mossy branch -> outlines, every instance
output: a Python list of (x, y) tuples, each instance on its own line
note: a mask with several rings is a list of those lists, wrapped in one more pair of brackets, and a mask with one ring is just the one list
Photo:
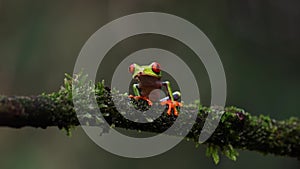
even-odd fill
[[(232, 107), (226, 107), (219, 124), (217, 128), (209, 139), (204, 144), (208, 144), (207, 155), (212, 156), (217, 164), (219, 160), (218, 152), (221, 152), (231, 159), (235, 161), (238, 154), (234, 149), (250, 150), (257, 151), (266, 154), (271, 154), (300, 158), (300, 120), (297, 118), (292, 118), (285, 120), (276, 120), (264, 115), (254, 116), (240, 108)], [(37, 96), (0, 96), (0, 126), (19, 128), (26, 126), (45, 128), (51, 126), (55, 126), (69, 130), (72, 126), (77, 126), (81, 124), (102, 126), (99, 116), (92, 111), (86, 110), (84, 114), (76, 114), (73, 104), (72, 95), (72, 77), (67, 76), (65, 83), (61, 90), (57, 92), (49, 94), (44, 94)], [(115, 104), (123, 105), (125, 107), (129, 105), (129, 101), (127, 96), (123, 94), (118, 94), (117, 103), (112, 101), (110, 89), (104, 87), (104, 83), (98, 83), (91, 88), (95, 94), (97, 102), (102, 114), (107, 122), (112, 126), (134, 130), (138, 130), (156, 133), (161, 133), (171, 126), (176, 118), (164, 115), (153, 121), (144, 124), (138, 123), (125, 119), (116, 109)], [(197, 105), (198, 113), (196, 121), (186, 138), (195, 140), (197, 146), (200, 132), (209, 113), (221, 111), (216, 107), (207, 107), (194, 103), (187, 106), (184, 110), (180, 112), (180, 115), (189, 114), (189, 106), (195, 108)], [(133, 102), (136, 107), (142, 108), (146, 105), (140, 102)], [(87, 79), (85, 77), (78, 81), (79, 76), (76, 76), (77, 82), (81, 83)], [(109, 129), (102, 131), (107, 132)], [(179, 132), (181, 126), (178, 129)]]

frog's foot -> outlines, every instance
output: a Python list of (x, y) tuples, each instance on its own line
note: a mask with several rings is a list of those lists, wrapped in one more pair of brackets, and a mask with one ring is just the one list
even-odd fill
[(137, 100), (141, 100), (139, 99), (146, 100), (147, 101), (149, 106), (152, 106), (153, 105), (152, 101), (148, 98), (144, 96), (138, 96), (130, 95), (127, 97)]
[(173, 114), (176, 116), (178, 116), (178, 112), (177, 107), (182, 106), (182, 103), (177, 101), (174, 101), (169, 100), (161, 102), (161, 105), (168, 105), (168, 107), (167, 114), (170, 115), (171, 115), (172, 110), (173, 110)]

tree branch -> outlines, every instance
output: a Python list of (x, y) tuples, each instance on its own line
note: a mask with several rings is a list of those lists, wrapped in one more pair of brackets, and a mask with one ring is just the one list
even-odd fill
[[(267, 116), (262, 115), (258, 116), (253, 116), (241, 109), (234, 107), (226, 107), (225, 111), (217, 128), (209, 139), (205, 143), (209, 145), (208, 154), (211, 155), (217, 150), (222, 152), (231, 159), (235, 160), (237, 155), (233, 148), (247, 150), (252, 150), (261, 152), (265, 154), (271, 153), (276, 155), (300, 158), (300, 120), (297, 118), (292, 118), (285, 120), (278, 121)], [(65, 79), (65, 84), (60, 91), (50, 94), (44, 94), (37, 96), (14, 96), (10, 97), (4, 96), (0, 96), (0, 126), (19, 128), (26, 126), (46, 128), (49, 126), (57, 126), (69, 130), (71, 126), (76, 126), (80, 125), (79, 121), (83, 124), (101, 126), (98, 115), (88, 112), (86, 114), (76, 115), (73, 105), (72, 96), (71, 78)], [(147, 132), (159, 133), (164, 131), (171, 126), (176, 118), (164, 115), (149, 123), (138, 123), (125, 119), (116, 109), (115, 104), (119, 104), (124, 106), (128, 106), (128, 99), (126, 95), (118, 94), (118, 103), (112, 102), (111, 93), (109, 89), (104, 87), (103, 83), (98, 83), (94, 86), (97, 102), (106, 121), (110, 124), (117, 127), (134, 130), (149, 131)], [(208, 114), (213, 111), (216, 112), (221, 111), (216, 107), (205, 107), (194, 103), (193, 105), (198, 107), (198, 115), (196, 121), (186, 138), (193, 139), (197, 144), (199, 135)], [(189, 114), (189, 106), (179, 114)], [(143, 108), (143, 103), (135, 102), (133, 104)], [(177, 129), (179, 130), (184, 124)]]

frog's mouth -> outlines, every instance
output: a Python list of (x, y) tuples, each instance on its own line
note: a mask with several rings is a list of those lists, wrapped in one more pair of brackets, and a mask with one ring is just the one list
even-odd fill
[(160, 79), (162, 78), (158, 77), (146, 74), (144, 72), (140, 72), (138, 73), (133, 77), (138, 80), (138, 79), (142, 78), (146, 78), (144, 77), (149, 78), (147, 77), (151, 78), (151, 77), (155, 79)]

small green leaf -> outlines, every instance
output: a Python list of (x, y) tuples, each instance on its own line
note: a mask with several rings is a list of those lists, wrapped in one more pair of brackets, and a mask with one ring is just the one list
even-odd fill
[(238, 154), (239, 155), (237, 151), (235, 150), (231, 144), (227, 145), (229, 146), (224, 146), (223, 149), (224, 147), (223, 154), (229, 158), (230, 159), (234, 161), (238, 160), (237, 159)]
[(212, 153), (212, 157), (215, 164), (218, 164), (220, 159), (219, 156), (217, 149), (213, 149), (216, 150)]
[(211, 156), (212, 157), (215, 164), (218, 164), (220, 160), (220, 158), (218, 152), (219, 147), (218, 146), (210, 145), (209, 145), (206, 150), (206, 156), (209, 157)]

